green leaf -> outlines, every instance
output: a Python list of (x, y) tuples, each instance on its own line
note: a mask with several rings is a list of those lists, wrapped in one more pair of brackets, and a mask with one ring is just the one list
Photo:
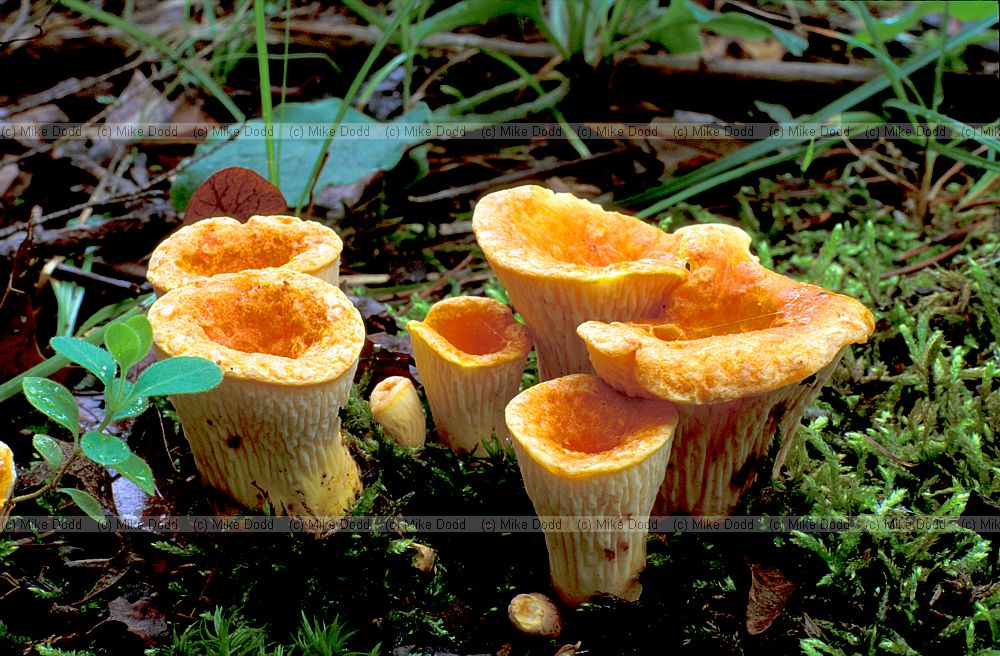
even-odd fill
[(101, 432), (89, 431), (82, 436), (81, 446), (85, 455), (98, 464), (109, 466), (116, 466), (128, 460), (132, 453), (126, 444), (119, 438)]
[(148, 398), (144, 396), (136, 396), (134, 393), (134, 386), (129, 381), (121, 381), (122, 385), (122, 396), (125, 400), (124, 405), (116, 409), (108, 423), (114, 423), (123, 419), (140, 415), (144, 412), (148, 405)]
[(98, 500), (88, 493), (82, 490), (71, 488), (59, 488), (59, 491), (64, 493), (70, 497), (87, 515), (103, 526), (107, 524), (107, 519), (105, 516), (103, 507)]
[(114, 469), (127, 479), (134, 483), (149, 495), (155, 495), (154, 478), (150, 467), (142, 458), (132, 452), (129, 458), (123, 462), (113, 465)]
[(35, 449), (47, 464), (53, 473), (57, 470), (62, 462), (62, 451), (57, 441), (49, 436), (42, 434), (35, 434), (31, 440)]
[(800, 56), (805, 50), (808, 44), (806, 39), (792, 32), (777, 28), (759, 19), (744, 14), (733, 12), (728, 12), (716, 15), (704, 23), (705, 29), (721, 35), (752, 40), (774, 39), (793, 55)]
[(114, 358), (109, 352), (82, 339), (67, 337), (55, 337), (49, 342), (53, 349), (71, 361), (81, 366), (94, 375), (107, 387), (114, 378), (117, 370)]
[(177, 356), (155, 363), (141, 374), (131, 394), (144, 397), (203, 392), (216, 386), (222, 381), (222, 371), (215, 363), (203, 358), (184, 356)]
[(146, 352), (141, 351), (142, 343), (142, 337), (131, 327), (126, 322), (112, 324), (108, 326), (104, 339), (105, 345), (115, 360), (120, 365), (123, 378), (133, 364), (145, 357)]
[[(280, 175), (279, 188), (286, 199), (298, 199), (303, 195), (313, 166), (320, 157), (327, 157), (315, 185), (315, 193), (326, 187), (351, 184), (370, 174), (391, 169), (397, 165), (409, 147), (423, 141), (424, 137), (400, 133), (396, 138), (354, 138), (338, 134), (333, 140), (327, 153), (322, 153), (323, 139), (296, 136), (282, 141), (279, 162)], [(185, 207), (193, 191), (212, 174), (235, 163), (253, 170), (267, 178), (268, 170), (264, 141), (253, 134), (264, 129), (262, 120), (249, 120), (245, 130), (234, 139), (210, 137), (197, 147), (193, 157), (184, 161), (171, 189), (171, 202), (179, 209)], [(285, 126), (308, 124), (321, 125), (325, 131), (338, 112), (342, 99), (331, 98), (309, 103), (289, 103), (274, 109), (274, 115), (283, 115)], [(341, 124), (367, 125), (374, 137), (383, 125), (356, 110), (348, 109)], [(420, 102), (415, 108), (396, 119), (393, 123), (424, 123), (430, 118), (430, 109)]]
[(665, 26), (651, 35), (651, 39), (661, 44), (674, 54), (680, 54), (701, 53), (704, 44), (701, 30), (693, 13), (696, 6), (686, 0), (672, 0), (669, 6), (659, 20)]
[(143, 358), (149, 351), (153, 342), (153, 334), (151, 325), (145, 315), (138, 315), (128, 319), (125, 323), (136, 332), (140, 339), (140, 349)]
[(70, 391), (60, 384), (46, 378), (32, 377), (25, 377), (22, 383), (23, 392), (30, 403), (41, 412), (58, 424), (66, 428), (76, 437), (79, 433), (79, 410), (75, 400)]
[(105, 306), (99, 309), (80, 325), (76, 333), (79, 337), (83, 335), (93, 328), (135, 307), (144, 303), (154, 295), (151, 293), (136, 298), (132, 298)]

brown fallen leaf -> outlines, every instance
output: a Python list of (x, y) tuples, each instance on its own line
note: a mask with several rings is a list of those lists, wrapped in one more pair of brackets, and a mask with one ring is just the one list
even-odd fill
[(798, 587), (796, 583), (788, 579), (778, 568), (748, 561), (751, 572), (751, 583), (746, 618), (747, 630), (750, 635), (757, 635), (766, 631), (781, 614), (788, 602)]
[(252, 170), (241, 167), (228, 167), (213, 174), (195, 190), (186, 207), (183, 225), (189, 225), (201, 219), (222, 216), (228, 216), (245, 223), (252, 215), (277, 215), (287, 213), (287, 202), (278, 188)]
[(10, 263), (0, 260), (0, 354), (0, 380), (6, 380), (30, 368), (42, 360), (36, 339), (35, 313), (32, 302), (33, 287), (38, 275), (38, 262), (35, 255), (34, 233), (29, 231), (18, 246)]
[(431, 547), (415, 542), (410, 545), (416, 552), (412, 558), (412, 566), (416, 569), (422, 572), (428, 573), (434, 571), (436, 560), (436, 553)]
[(118, 621), (124, 623), (129, 631), (150, 644), (154, 644), (156, 638), (163, 636), (168, 632), (168, 626), (165, 616), (155, 605), (150, 596), (144, 596), (131, 603), (126, 596), (121, 596), (108, 603), (109, 621)]
[(13, 184), (20, 173), (20, 169), (16, 163), (11, 163), (5, 164), (0, 161), (0, 197), (3, 197)]

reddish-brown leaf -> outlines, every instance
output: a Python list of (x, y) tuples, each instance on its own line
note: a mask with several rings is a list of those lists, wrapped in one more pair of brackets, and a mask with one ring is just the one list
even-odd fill
[(746, 617), (746, 624), (749, 635), (757, 635), (767, 630), (782, 613), (788, 601), (797, 589), (797, 584), (786, 577), (778, 568), (753, 562), (748, 562), (751, 572), (751, 586)]
[(10, 262), (0, 261), (0, 354), (0, 380), (6, 380), (32, 367), (43, 359), (36, 343), (35, 313), (32, 303), (33, 281), (38, 274), (38, 262), (34, 254), (33, 232), (29, 231), (26, 237), (20, 244)]
[(278, 188), (252, 170), (241, 167), (231, 167), (220, 170), (212, 175), (195, 190), (186, 207), (184, 226), (205, 218), (223, 216), (228, 216), (245, 223), (252, 215), (277, 215), (287, 213), (287, 202)]

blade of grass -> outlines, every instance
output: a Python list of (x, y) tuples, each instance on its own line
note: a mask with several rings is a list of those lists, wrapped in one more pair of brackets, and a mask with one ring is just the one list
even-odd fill
[(958, 130), (958, 135), (972, 135), (964, 138), (970, 139), (996, 152), (1000, 152), (1000, 140), (988, 136), (965, 123), (933, 110), (915, 104), (910, 102), (896, 99), (890, 99), (884, 103), (885, 106), (900, 109), (914, 114), (930, 121), (947, 124)]
[[(667, 200), (675, 194), (693, 185), (704, 183), (733, 168), (784, 146), (794, 146), (807, 141), (808, 137), (790, 137), (780, 136), (762, 140), (704, 166), (693, 172), (675, 179), (665, 184), (621, 201), (621, 205), (631, 205), (661, 199)], [(890, 84), (888, 76), (883, 73), (827, 105), (807, 119), (813, 122), (824, 122), (848, 110), (887, 88)], [(980, 32), (990, 27), (994, 21), (990, 18), (972, 23), (941, 47), (950, 52), (967, 44)], [(913, 56), (898, 68), (903, 75), (909, 75), (936, 60), (939, 55), (939, 49), (933, 48)], [(648, 217), (661, 211), (670, 204), (659, 201), (637, 213), (638, 217)], [(792, 125), (802, 122), (807, 118), (801, 118)], [(715, 185), (708, 184), (702, 191)]]
[(657, 203), (654, 207), (660, 207), (655, 211), (651, 211), (652, 207), (635, 214), (641, 218), (646, 218), (672, 205), (686, 200), (704, 191), (762, 169), (788, 161), (793, 160), (811, 149), (813, 158), (835, 144), (835, 140), (825, 140), (806, 144), (800, 144), (792, 150), (775, 154), (723, 172), (710, 179), (701, 181), (681, 190)]
[(59, 0), (60, 4), (82, 15), (115, 28), (151, 49), (159, 51), (194, 77), (222, 106), (226, 108), (237, 122), (245, 122), (245, 116), (216, 82), (206, 72), (165, 42), (120, 17), (80, 0)]
[(276, 186), (280, 185), (276, 165), (271, 96), (271, 90), (269, 64), (266, 40), (266, 23), (265, 4), (264, 0), (254, 0), (255, 17), (256, 57), (258, 63), (260, 96), (261, 100), (262, 116), (265, 126), (265, 147), (269, 178), (270, 182)]
[[(544, 91), (536, 78), (522, 66), (505, 53), (498, 52), (486, 49), (484, 53), (505, 64), (521, 77), (539, 96), (544, 96)], [(593, 155), (568, 123), (558, 108), (553, 105), (551, 112), (574, 149), (583, 158), (588, 158)]]
[[(283, 40), (282, 75), (281, 93), (279, 107), (279, 123), (284, 126), (287, 85), (290, 39), (290, 24), (288, 20), (291, 9), (291, 0), (285, 0), (285, 16)], [(277, 151), (275, 157), (275, 175), (276, 179), (280, 180), (280, 172), (281, 150), (283, 141), (280, 137), (277, 142)], [(335, 70), (339, 70), (334, 63)]]
[(385, 80), (389, 74), (410, 57), (408, 53), (404, 52), (394, 57), (371, 76), (368, 83), (360, 93), (354, 107), (361, 111), (367, 103), (378, 84)]
[(403, 23), (407, 19), (415, 1), (411, 0), (398, 10), (392, 21), (375, 43), (351, 84), (338, 110), (337, 114), (331, 123), (302, 195), (296, 202), (295, 215), (301, 214), (303, 208), (311, 197), (320, 173), (326, 161), (326, 156), (334, 137), (350, 105), (350, 99), (355, 97), (378, 57)]

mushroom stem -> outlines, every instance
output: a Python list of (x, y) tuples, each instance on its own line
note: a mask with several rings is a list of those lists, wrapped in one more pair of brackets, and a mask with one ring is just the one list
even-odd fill
[(256, 509), (269, 502), (277, 514), (335, 516), (345, 514), (361, 490), (360, 470), (344, 443), (340, 430), (339, 409), (347, 402), (356, 364), (339, 379), (330, 383), (306, 388), (277, 389), (271, 384), (225, 378), (218, 387), (205, 393), (171, 396), (203, 482), (225, 492), (244, 505)]
[(607, 593), (629, 600), (638, 599), (642, 588), (635, 579), (645, 564), (648, 518), (669, 459), (671, 439), (678, 416), (671, 403), (625, 397), (591, 375), (572, 375), (539, 384), (518, 395), (507, 407), (506, 416), (527, 492), (540, 518), (561, 518), (559, 525), (543, 524), (553, 586), (566, 605), (577, 606), (596, 594)]
[(514, 318), (509, 308), (492, 299), (472, 297), (456, 297), (443, 300), (433, 306), (423, 322), (412, 321), (406, 326), (411, 338), (415, 364), (421, 377), (438, 432), (442, 440), (457, 452), (475, 452), (493, 433), (506, 442), (509, 438), (503, 419), (504, 406), (516, 395), (531, 345), (527, 332)]
[(340, 430), (339, 409), (347, 402), (366, 332), (359, 313), (339, 289), (315, 277), (283, 269), (274, 268), (221, 274), (177, 288), (158, 299), (149, 312), (158, 358), (186, 355), (206, 357), (222, 367), (224, 377), (219, 386), (205, 393), (171, 396), (203, 480), (248, 506), (258, 509), (268, 501), (278, 514), (336, 516), (347, 511), (361, 489), (359, 469), (344, 444)]
[(671, 457), (654, 509), (656, 515), (687, 514), (703, 517), (728, 516), (751, 486), (767, 461), (776, 436), (781, 446), (773, 462), (774, 472), (780, 470), (801, 417), (828, 380), (840, 359), (839, 354), (831, 363), (809, 378), (760, 395), (719, 403), (701, 405), (676, 403), (679, 416)]
[(417, 392), (410, 379), (399, 376), (392, 376), (379, 382), (372, 391), (369, 401), (374, 420), (381, 426), (386, 435), (402, 447), (419, 448), (424, 445), (426, 437), (426, 418)]

